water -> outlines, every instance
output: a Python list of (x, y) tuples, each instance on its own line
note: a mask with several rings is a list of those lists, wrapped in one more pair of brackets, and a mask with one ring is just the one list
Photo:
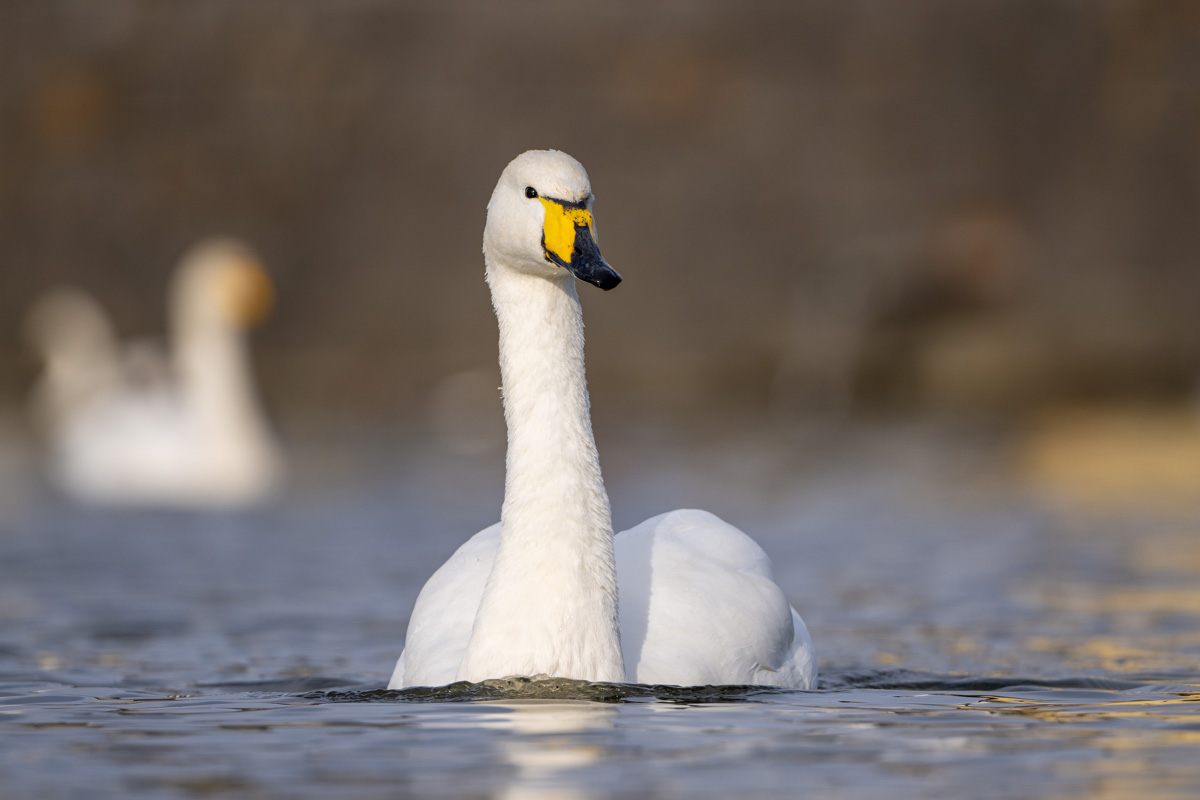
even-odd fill
[(424, 578), (470, 533), (494, 521), (501, 496), (500, 453), (454, 458), (437, 445), (399, 439), (304, 461), (296, 492), (274, 508), (241, 514), (87, 511), (37, 496), (7, 500), (0, 535), (0, 798), (19, 798), (729, 797), (1192, 797), (1200, 789), (1200, 515), (1187, 506), (1083, 507), (1052, 503), (1022, 482), (1005, 441), (953, 433), (874, 431), (832, 443), (755, 439), (697, 445), (649, 434), (602, 451), (619, 528), (669, 507), (704, 506), (752, 532), (776, 561), (777, 577), (813, 631), (822, 673), (819, 692), (782, 692), (743, 687), (703, 688), (588, 686), (559, 680), (388, 692), (382, 689), (401, 647), (407, 614)]

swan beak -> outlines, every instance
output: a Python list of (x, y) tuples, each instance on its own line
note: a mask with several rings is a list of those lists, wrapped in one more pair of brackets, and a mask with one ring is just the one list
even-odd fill
[(274, 286), (259, 263), (252, 259), (248, 258), (232, 263), (224, 282), (227, 314), (233, 323), (248, 327), (254, 326), (267, 317), (274, 305)]
[(542, 243), (546, 259), (563, 267), (580, 279), (607, 291), (618, 285), (623, 278), (605, 262), (595, 241), (594, 224), (591, 212), (582, 204), (548, 198), (538, 197), (546, 208)]

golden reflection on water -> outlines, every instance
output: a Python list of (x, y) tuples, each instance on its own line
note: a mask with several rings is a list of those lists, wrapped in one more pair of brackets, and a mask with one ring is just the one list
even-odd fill
[(1101, 670), (1113, 673), (1146, 672), (1166, 672), (1194, 665), (1195, 654), (1200, 652), (1200, 631), (1174, 634), (1158, 634), (1118, 636), (1114, 635), (1095, 635), (1070, 639), (1044, 636), (1031, 636), (1022, 641), (1028, 651), (1056, 655), (1066, 669), (1078, 672)]
[[(1080, 672), (1193, 674), (1200, 657), (1200, 414), (1085, 415), (1041, 443), (1053, 442), (1061, 472), (1043, 470), (1039, 475), (1057, 489), (1089, 489), (1094, 503), (1072, 506), (1059, 515), (1059, 531), (1065, 535), (1065, 552), (1100, 555), (1108, 561), (1108, 573), (1097, 573), (1094, 579), (1064, 578), (1049, 569), (1019, 591), (1021, 598), (1041, 612), (1051, 632), (1021, 637), (1022, 648), (1032, 653), (1056, 656), (1063, 670)], [(1120, 516), (1098, 517), (1093, 512), (1102, 508), (1112, 511), (1129, 502)], [(1056, 630), (1094, 632), (1054, 636)]]
[(1122, 754), (1114, 757), (1080, 762), (1064, 762), (1056, 767), (1055, 772), (1065, 778), (1084, 781), (1084, 787), (1080, 792), (1059, 796), (1065, 798), (1085, 798), (1089, 800), (1192, 800), (1196, 797), (1193, 770), (1190, 766), (1163, 762), (1155, 757), (1132, 757)]
[[(1145, 717), (1164, 722), (1181, 722), (1194, 723), (1196, 719), (1195, 709), (1188, 704), (1200, 703), (1200, 691), (1184, 691), (1174, 697), (1151, 699), (1114, 700), (1096, 703), (1084, 703), (1074, 704), (1058, 701), (1050, 703), (1038, 698), (1026, 698), (1001, 695), (987, 695), (978, 701), (957, 706), (961, 709), (984, 709), (1001, 713), (1015, 714), (1053, 721), (1069, 718), (1074, 721), (1085, 720), (1103, 721), (1122, 718)], [(1184, 734), (1184, 738), (1175, 740), (1180, 743), (1200, 742), (1200, 730), (1149, 730), (1141, 729), (1138, 736), (1150, 733)], [(1162, 707), (1170, 707), (1168, 711), (1182, 706), (1187, 714), (1173, 714), (1162, 711)]]
[[(1100, 756), (1081, 759), (1061, 759), (1053, 767), (1055, 773), (1065, 778), (1084, 781), (1084, 789), (1062, 797), (1109, 798), (1159, 800), (1195, 797), (1194, 753), (1200, 745), (1200, 730), (1195, 729), (1196, 713), (1171, 713), (1190, 710), (1190, 706), (1200, 702), (1200, 691), (1187, 691), (1170, 698), (1120, 700), (1081, 704), (1050, 703), (1034, 698), (991, 695), (978, 702), (961, 705), (961, 709), (983, 709), (992, 714), (1030, 718), (1053, 723), (1072, 723), (1089, 751)], [(1183, 749), (1178, 755), (1172, 754), (1172, 749)]]
[(1126, 507), (1159, 507), (1196, 508), (1200, 498), (1200, 413), (1189, 407), (1064, 408), (1043, 415), (1027, 432), (1020, 449), (1019, 465), (1024, 476), (1037, 488), (1068, 502), (1099, 510)]

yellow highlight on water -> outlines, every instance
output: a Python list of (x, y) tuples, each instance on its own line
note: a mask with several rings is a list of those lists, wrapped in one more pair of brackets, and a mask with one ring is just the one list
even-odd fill
[(566, 263), (570, 263), (574, 252), (575, 230), (576, 226), (585, 226), (590, 229), (592, 225), (592, 216), (589, 210), (577, 208), (566, 208), (555, 201), (539, 197), (545, 207), (544, 240), (546, 249)]

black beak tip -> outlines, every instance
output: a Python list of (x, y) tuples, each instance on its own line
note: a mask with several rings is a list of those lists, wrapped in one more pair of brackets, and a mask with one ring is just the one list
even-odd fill
[(614, 270), (610, 268), (595, 277), (593, 281), (594, 285), (605, 291), (609, 291), (621, 283), (622, 277)]

